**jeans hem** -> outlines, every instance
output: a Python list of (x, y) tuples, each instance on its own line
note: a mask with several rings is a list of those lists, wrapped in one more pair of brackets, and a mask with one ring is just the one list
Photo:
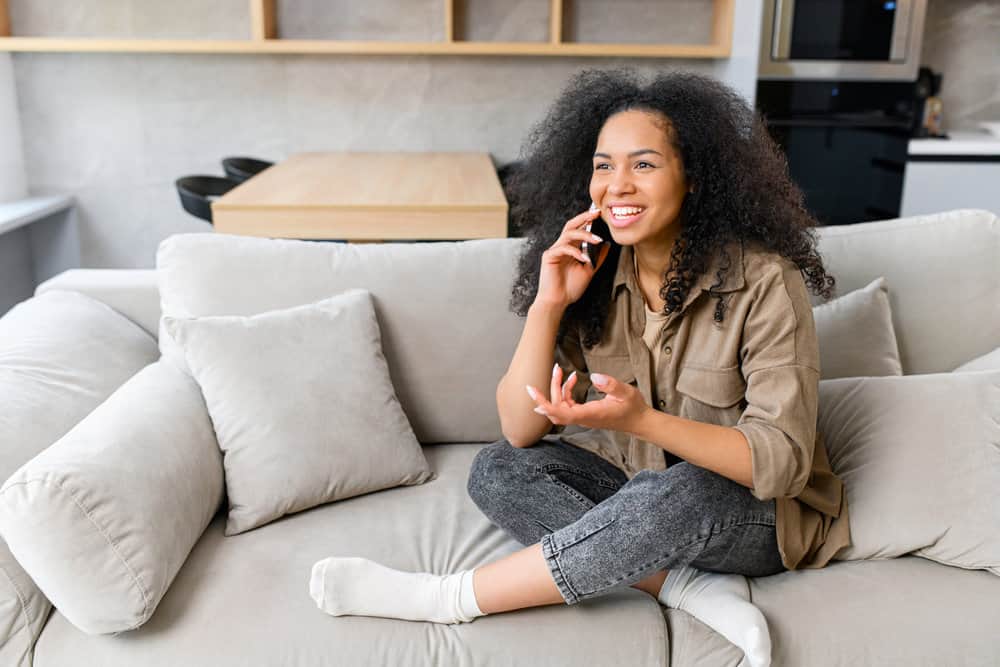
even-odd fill
[(552, 544), (552, 534), (550, 533), (543, 536), (541, 540), (542, 554), (546, 561), (555, 582), (563, 598), (567, 605), (573, 605), (579, 602), (579, 598), (569, 585), (568, 581), (564, 575), (557, 558), (557, 553)]

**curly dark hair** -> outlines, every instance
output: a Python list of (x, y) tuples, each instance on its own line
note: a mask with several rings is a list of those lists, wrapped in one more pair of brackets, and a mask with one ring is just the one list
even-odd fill
[[(718, 81), (689, 72), (666, 72), (644, 85), (633, 70), (622, 68), (607, 70), (583, 70), (572, 78), (543, 120), (531, 129), (521, 149), (520, 163), (506, 183), (512, 228), (527, 240), (512, 290), (511, 311), (523, 317), (537, 294), (542, 253), (556, 241), (568, 219), (589, 208), (593, 156), (600, 130), (611, 115), (626, 110), (643, 110), (661, 115), (669, 142), (680, 156), (687, 182), (695, 187), (682, 203), (679, 236), (674, 245), (660, 291), (666, 315), (680, 309), (692, 285), (707, 271), (716, 253), (723, 259), (713, 289), (722, 285), (730, 267), (724, 247), (729, 241), (753, 242), (796, 263), (811, 291), (829, 300), (836, 282), (827, 274), (816, 248), (815, 219), (805, 210), (801, 190), (790, 180), (784, 155), (769, 136), (762, 120), (739, 94)], [(559, 328), (558, 341), (571, 326), (579, 329), (584, 346), (591, 347), (600, 341), (609, 306), (613, 279), (621, 249), (611, 238), (605, 221), (598, 217), (592, 230), (612, 246), (581, 299), (568, 307)], [(714, 319), (723, 321), (723, 295), (710, 291), (718, 299)]]

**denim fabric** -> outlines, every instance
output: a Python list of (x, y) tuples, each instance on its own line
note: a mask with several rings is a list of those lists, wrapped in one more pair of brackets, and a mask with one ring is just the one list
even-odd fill
[(553, 577), (568, 605), (636, 583), (659, 571), (689, 565), (702, 570), (763, 577), (785, 571), (776, 542), (775, 500), (762, 501), (754, 497), (748, 488), (715, 473), (686, 462), (677, 463), (662, 471), (641, 470), (630, 480), (621, 469), (590, 452), (556, 438), (545, 438), (529, 448), (516, 448), (504, 439), (486, 446), (477, 455), (471, 468), (467, 488), (472, 500), (490, 520), (525, 546), (539, 542)]

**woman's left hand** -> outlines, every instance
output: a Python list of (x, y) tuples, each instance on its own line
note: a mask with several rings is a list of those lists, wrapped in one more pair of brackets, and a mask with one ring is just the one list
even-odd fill
[(640, 418), (649, 407), (637, 387), (606, 375), (591, 372), (590, 378), (595, 387), (606, 395), (602, 400), (578, 403), (573, 400), (571, 390), (578, 380), (575, 371), (562, 385), (562, 370), (557, 364), (553, 369), (549, 400), (537, 389), (528, 385), (526, 390), (537, 405), (534, 411), (549, 418), (552, 423), (560, 425), (576, 424), (584, 427), (625, 432), (631, 432)]

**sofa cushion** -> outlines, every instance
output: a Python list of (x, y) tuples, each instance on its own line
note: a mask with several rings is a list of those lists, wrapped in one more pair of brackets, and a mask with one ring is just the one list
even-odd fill
[(112, 633), (139, 627), (149, 617), (222, 500), (223, 475), (221, 458), (206, 408), (197, 383), (169, 363), (155, 362), (136, 374), (64, 436), (16, 471), (0, 488), (0, 531), (18, 562), (65, 617), (86, 633)]
[[(20, 466), (64, 435), (67, 431), (137, 371), (160, 356), (154, 339), (134, 324), (100, 302), (79, 293), (55, 290), (19, 303), (0, 319), (0, 477), (0, 484)], [(0, 539), (0, 665), (29, 665), (32, 647), (52, 606), (10, 552), (5, 542)]]
[(880, 276), (885, 276), (889, 284), (893, 319), (904, 374), (948, 372), (966, 360), (979, 356), (997, 347), (1000, 328), (1000, 273), (1000, 221), (995, 214), (982, 210), (955, 210), (937, 214), (855, 224), (823, 226), (817, 229), (818, 247), (827, 269), (836, 279), (840, 293), (858, 289)]
[(155, 269), (122, 269), (70, 269), (62, 272), (38, 285), (34, 294), (39, 295), (55, 290), (71, 291), (84, 294), (107, 305), (142, 328), (155, 338), (157, 336), (160, 316), (159, 292)]
[(1000, 654), (1000, 634), (996, 630), (997, 601), (1000, 597), (1000, 578), (984, 571), (969, 571), (910, 556), (881, 561), (835, 562), (822, 569), (793, 571), (750, 580), (752, 600), (767, 618), (771, 634), (773, 664), (818, 667), (838, 665), (993, 665)]
[(139, 327), (101, 302), (76, 292), (51, 291), (18, 304), (0, 319), (0, 395), (4, 396), (0, 416), (0, 482), (26, 461), (59, 438), (136, 372), (159, 357), (156, 341)]
[[(1000, 346), (991, 352), (963, 364), (954, 370), (954, 372), (969, 372), (987, 370), (1000, 370)], [(1000, 337), (1000, 331), (997, 336)]]
[[(1000, 579), (986, 572), (968, 571), (910, 556), (883, 560), (832, 563), (821, 569), (798, 570), (749, 580), (752, 600), (763, 612), (768, 623), (772, 645), (772, 665), (820, 667), (850, 665), (993, 665), (1000, 654), (1000, 635), (995, 631), (996, 601), (1000, 596)], [(681, 666), (744, 667), (743, 652), (685, 611), (663, 608), (669, 631), (670, 664)]]
[(397, 487), (321, 506), (283, 518), (255, 530), (224, 538), (224, 516), (217, 517), (199, 541), (151, 620), (140, 629), (119, 637), (86, 637), (55, 611), (38, 642), (35, 667), (52, 667), (85, 662), (106, 667), (174, 667), (178, 665), (320, 667), (331, 665), (630, 665), (667, 666), (665, 627), (656, 599), (631, 587), (572, 606), (554, 605), (480, 617), (473, 622), (453, 626), (362, 616), (332, 617), (317, 609), (307, 590), (312, 564), (328, 556), (362, 556), (396, 569), (444, 574), (482, 565), (521, 549), (521, 545), (490, 523), (467, 495), (468, 472), (481, 444), (425, 446), (426, 457), (439, 478), (422, 485)]
[[(184, 319), (209, 315), (247, 315), (314, 302), (355, 287), (371, 291), (381, 331), (383, 349), (398, 398), (420, 442), (490, 442), (502, 437), (495, 399), (496, 386), (512, 358), (524, 321), (509, 311), (510, 288), (523, 239), (490, 239), (456, 242), (422, 243), (343, 244), (267, 239), (209, 233), (174, 235), (161, 243), (157, 256), (163, 314)], [(160, 344), (165, 357), (178, 359), (176, 345), (160, 327)]]
[(902, 372), (889, 302), (887, 281), (881, 276), (866, 286), (813, 308), (817, 336), (819, 344), (821, 379), (831, 379), (856, 376), (900, 376)]
[(319, 302), (250, 316), (211, 316), (186, 320), (165, 317), (165, 328), (184, 350), (185, 358), (203, 392), (223, 456), (229, 509), (225, 534), (233, 535), (316, 505), (405, 484), (421, 484), (434, 476), (395, 395), (382, 350), (370, 293), (358, 288)]
[(835, 560), (880, 559), (912, 553), (941, 563), (971, 569), (987, 569), (1000, 576), (1000, 446), (1000, 370), (969, 373), (946, 373), (898, 377), (854, 378), (820, 381), (819, 430), (824, 434), (831, 467), (844, 483), (849, 507), (852, 544), (836, 552)]

